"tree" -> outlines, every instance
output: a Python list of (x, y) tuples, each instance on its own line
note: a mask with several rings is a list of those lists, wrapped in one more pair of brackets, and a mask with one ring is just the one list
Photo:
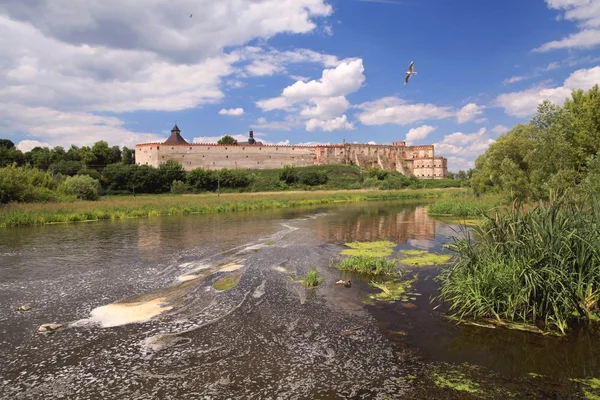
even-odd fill
[(61, 188), (65, 193), (75, 195), (78, 199), (87, 200), (97, 200), (99, 196), (100, 186), (99, 181), (86, 175), (80, 175), (68, 178), (61, 184)]
[(216, 143), (220, 144), (233, 145), (237, 145), (238, 143), (236, 139), (229, 135), (225, 135)]
[(122, 154), (122, 163), (126, 165), (135, 164), (135, 150), (133, 149), (129, 149), (128, 147), (124, 146), (123, 145)]
[(459, 170), (457, 174), (456, 173), (456, 178), (459, 180), (466, 180), (467, 178), (467, 173), (463, 170)]
[(11, 149), (15, 147), (14, 143), (11, 140), (7, 139), (0, 139), (0, 148), (2, 148)]

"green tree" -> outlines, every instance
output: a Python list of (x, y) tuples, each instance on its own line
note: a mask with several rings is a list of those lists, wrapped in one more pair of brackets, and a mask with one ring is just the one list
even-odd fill
[(86, 200), (95, 200), (99, 199), (100, 185), (97, 180), (85, 175), (79, 175), (77, 176), (69, 177), (62, 183), (60, 188), (64, 193), (74, 195), (79, 199)]
[(122, 163), (126, 165), (134, 164), (135, 162), (135, 150), (133, 149), (129, 149), (128, 147), (124, 146), (122, 150)]
[(7, 139), (0, 139), (0, 148), (10, 149), (15, 148), (15, 146), (13, 142), (11, 140)]
[(219, 139), (217, 143), (220, 144), (235, 145), (239, 144), (238, 143), (236, 139), (229, 135), (226, 135)]

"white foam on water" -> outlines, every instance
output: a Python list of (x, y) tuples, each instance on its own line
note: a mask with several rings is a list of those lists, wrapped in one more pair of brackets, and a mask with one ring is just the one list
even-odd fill
[(89, 318), (74, 322), (71, 326), (94, 325), (99, 325), (104, 328), (124, 325), (134, 323), (146, 322), (164, 311), (172, 310), (172, 307), (164, 305), (166, 298), (157, 298), (146, 302), (126, 303), (114, 303), (99, 307), (92, 310)]
[(240, 264), (236, 264), (232, 263), (233, 264), (228, 264), (218, 270), (220, 272), (232, 272), (240, 269), (244, 266)]

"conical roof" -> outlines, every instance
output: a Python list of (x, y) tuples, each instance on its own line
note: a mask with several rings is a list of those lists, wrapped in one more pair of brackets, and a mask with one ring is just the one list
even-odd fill
[(175, 125), (171, 131), (171, 135), (170, 136), (164, 143), (165, 144), (189, 144), (180, 134), (180, 130), (176, 124)]

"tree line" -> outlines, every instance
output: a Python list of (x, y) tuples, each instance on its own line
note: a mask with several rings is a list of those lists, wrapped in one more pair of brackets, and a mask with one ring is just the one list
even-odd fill
[(505, 134), (501, 135), (485, 152), (476, 159), (471, 185), (476, 194), (495, 193), (500, 194), (507, 200), (528, 201), (547, 200), (555, 196), (566, 195), (580, 197), (600, 195), (600, 93), (599, 86), (596, 85), (588, 91), (574, 90), (562, 106), (558, 106), (545, 99), (538, 107), (536, 114), (526, 123), (518, 124)]

